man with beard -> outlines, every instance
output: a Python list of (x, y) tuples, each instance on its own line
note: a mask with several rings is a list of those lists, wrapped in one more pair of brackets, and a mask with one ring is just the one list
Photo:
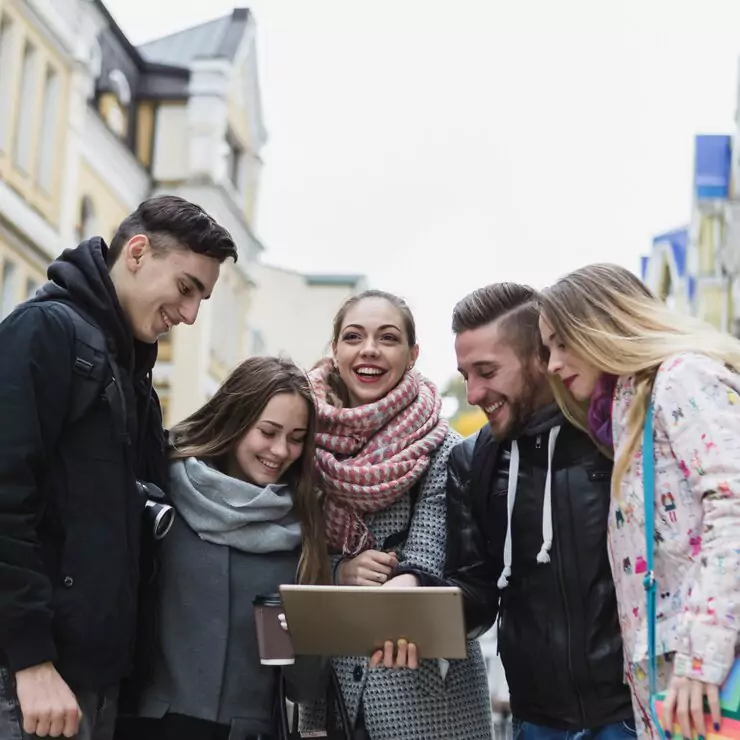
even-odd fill
[(480, 289), (461, 300), (454, 308), (453, 323), (458, 368), (466, 382), (468, 402), (483, 409), (489, 422), (481, 431), (456, 445), (449, 460), (446, 584), (458, 586), (463, 592), (466, 623), (470, 638), (480, 636), (498, 620), (498, 644), (508, 683), (515, 740), (566, 740), (574, 736), (604, 740), (636, 737), (629, 691), (624, 683), (622, 648), (614, 588), (607, 553), (607, 522), (610, 500), (611, 463), (598, 451), (591, 439), (566, 421), (554, 402), (540, 357), (537, 294), (531, 287), (501, 282)]

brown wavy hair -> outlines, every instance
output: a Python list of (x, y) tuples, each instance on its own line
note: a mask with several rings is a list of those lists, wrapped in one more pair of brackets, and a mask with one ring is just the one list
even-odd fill
[(325, 584), (330, 582), (330, 571), (324, 534), (323, 503), (320, 492), (314, 484), (315, 439), (317, 426), (317, 416), (315, 402), (309, 382), (304, 372), (290, 360), (272, 357), (253, 357), (244, 361), (234, 369), (209, 401), (185, 420), (175, 426), (170, 433), (170, 460), (192, 457), (209, 460), (222, 472), (226, 472), (229, 458), (238, 443), (259, 419), (269, 401), (277, 394), (286, 393), (298, 395), (306, 401), (308, 412), (308, 426), (302, 453), (286, 472), (284, 478), (291, 488), (302, 533), (302, 549), (298, 572), (299, 582), (306, 584)]

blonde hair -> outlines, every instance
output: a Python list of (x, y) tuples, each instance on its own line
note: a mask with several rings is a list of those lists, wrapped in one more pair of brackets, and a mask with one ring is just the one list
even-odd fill
[[(543, 292), (541, 299), (541, 314), (568, 349), (601, 372), (617, 376), (634, 376), (635, 393), (627, 419), (627, 440), (623, 452), (615, 462), (612, 489), (618, 495), (621, 480), (628, 469), (638, 447), (647, 409), (658, 368), (668, 357), (685, 352), (700, 353), (716, 359), (740, 371), (740, 341), (702, 321), (670, 310), (650, 292), (636, 276), (621, 266), (606, 264), (594, 264), (579, 269), (563, 277)], [(556, 399), (564, 413), (576, 426), (588, 432), (587, 407), (579, 403), (557, 380), (552, 383)]]

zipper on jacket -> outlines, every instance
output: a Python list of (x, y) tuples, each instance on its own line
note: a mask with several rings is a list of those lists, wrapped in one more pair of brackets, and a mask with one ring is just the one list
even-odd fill
[(539, 450), (542, 446), (542, 435), (538, 434), (535, 441), (535, 449)]
[(562, 567), (562, 560), (558, 552), (557, 565), (557, 570), (558, 582), (564, 607), (567, 627), (567, 652), (568, 670), (572, 684), (574, 693), (576, 697), (581, 714), (582, 722), (582, 727), (589, 727), (584, 704), (583, 699), (579, 691), (573, 670), (572, 659), (572, 644), (571, 635), (572, 629), (570, 612), (568, 605), (567, 596), (563, 580)]

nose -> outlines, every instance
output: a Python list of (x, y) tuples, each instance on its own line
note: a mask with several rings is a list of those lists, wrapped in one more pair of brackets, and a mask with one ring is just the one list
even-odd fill
[(466, 394), (468, 403), (472, 406), (478, 406), (485, 399), (485, 388), (475, 380), (468, 379), (467, 384), (467, 389)]
[(361, 356), (377, 356), (378, 352), (373, 338), (370, 337), (365, 340), (361, 349)]
[(281, 436), (275, 437), (275, 439), (271, 447), (271, 454), (280, 461), (287, 459), (288, 455), (288, 447), (287, 440)]
[(182, 320), (185, 324), (190, 325), (194, 324), (197, 318), (201, 301), (199, 299), (191, 301), (185, 302), (180, 306), (179, 312)]
[(555, 375), (559, 374), (563, 367), (563, 363), (561, 359), (556, 352), (551, 352), (550, 356), (548, 360), (548, 366), (547, 368), (549, 373)]

